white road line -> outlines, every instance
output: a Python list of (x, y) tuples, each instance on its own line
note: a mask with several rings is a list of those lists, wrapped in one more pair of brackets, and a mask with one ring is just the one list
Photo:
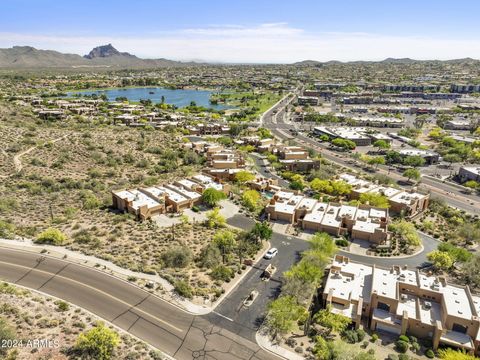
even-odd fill
[(22, 268), (29, 270), (33, 272), (38, 272), (42, 273), (69, 281), (90, 289), (123, 304), (127, 306), (133, 310), (137, 312), (143, 313), (143, 314), (156, 320), (168, 326), (181, 333), (183, 333), (183, 330), (173, 325), (168, 322), (153, 315), (136, 307), (136, 304), (131, 304), (120, 299), (110, 294), (92, 286), (85, 284), (81, 282), (61, 275), (57, 275), (53, 273), (26, 266), (16, 264), (3, 261), (0, 261), (0, 264), (3, 264), (12, 266)]
[(226, 317), (226, 316), (219, 313), (215, 311), (211, 311), (221, 317), (226, 319), (232, 322), (234, 322), (234, 320), (228, 317)]

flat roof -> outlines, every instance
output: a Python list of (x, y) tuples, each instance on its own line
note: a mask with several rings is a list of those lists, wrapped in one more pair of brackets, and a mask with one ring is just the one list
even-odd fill
[(134, 210), (138, 210), (141, 206), (147, 206), (147, 208), (152, 208), (161, 205), (161, 204), (152, 198), (143, 193), (136, 189), (131, 191), (131, 193), (135, 196), (132, 203), (132, 207)]
[(325, 287), (324, 292), (328, 293), (330, 289), (333, 289), (333, 296), (340, 299), (349, 300), (358, 300), (361, 298), (370, 303), (371, 294), (372, 274), (373, 268), (370, 266), (358, 263), (349, 262), (345, 263), (334, 260), (332, 263), (332, 268), (339, 267), (340, 271), (336, 272), (332, 271), (329, 272)]

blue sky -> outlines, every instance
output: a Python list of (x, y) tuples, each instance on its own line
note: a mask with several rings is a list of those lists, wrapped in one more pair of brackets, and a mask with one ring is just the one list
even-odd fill
[(95, 46), (110, 42), (121, 51), (128, 51), (142, 57), (161, 57), (183, 60), (196, 59), (227, 62), (290, 62), (306, 59), (373, 60), (387, 57), (438, 58), (480, 57), (480, 29), (477, 25), (480, 12), (480, 1), (470, 0), (405, 0), (399, 1), (381, 0), (334, 1), (308, 0), (239, 0), (235, 1), (203, 0), (172, 0), (168, 1), (142, 0), (96, 0), (71, 1), (35, 0), (0, 0), (0, 48), (16, 45), (30, 45), (35, 47), (84, 54)]

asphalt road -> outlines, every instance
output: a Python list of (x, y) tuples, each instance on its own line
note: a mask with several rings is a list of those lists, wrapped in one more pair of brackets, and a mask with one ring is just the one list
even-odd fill
[[(178, 360), (189, 359), (230, 359), (235, 360), (242, 359), (278, 359), (276, 356), (263, 350), (252, 340), (254, 333), (249, 332), (236, 331), (240, 326), (215, 314), (204, 316), (194, 316), (133, 285), (96, 270), (62, 260), (42, 256), (38, 254), (2, 248), (0, 252), (0, 279), (34, 289), (65, 300), (81, 307), (99, 316), (154, 346)], [(230, 331), (219, 325), (228, 321)]]
[[(256, 265), (239, 284), (222, 302), (215, 310), (216, 314), (221, 314), (224, 318), (224, 325), (231, 330), (232, 323), (237, 324), (243, 333), (257, 331), (266, 313), (266, 307), (269, 302), (277, 297), (281, 288), (282, 274), (300, 259), (300, 254), (309, 248), (308, 242), (297, 237), (274, 233), (270, 242), (272, 247), (276, 247), (279, 251), (276, 257), (271, 260), (262, 259)], [(437, 248), (438, 241), (431, 237), (420, 232), (424, 249), (420, 253), (407, 257), (374, 257), (354, 254), (344, 251), (338, 253), (347, 256), (353, 261), (389, 268), (394, 265), (407, 265), (409, 269), (414, 269), (427, 263), (426, 254)], [(228, 224), (245, 229), (252, 227), (253, 220), (241, 215), (237, 215), (228, 220)], [(270, 262), (278, 269), (270, 280), (266, 282), (261, 280), (261, 275)], [(258, 295), (252, 305), (246, 307), (243, 302), (252, 291), (257, 289)]]

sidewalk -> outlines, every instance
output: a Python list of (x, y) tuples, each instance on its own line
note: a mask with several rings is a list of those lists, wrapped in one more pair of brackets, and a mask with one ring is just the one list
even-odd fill
[[(248, 267), (240, 276), (236, 276), (232, 282), (228, 283), (227, 289), (218, 300), (213, 303), (209, 302), (201, 305), (193, 303), (189, 300), (178, 295), (174, 290), (174, 286), (162, 277), (156, 274), (148, 274), (136, 272), (123, 268), (108, 261), (92, 256), (76, 252), (65, 248), (52, 245), (39, 245), (35, 244), (29, 239), (20, 239), (12, 240), (0, 238), (0, 247), (4, 247), (17, 250), (21, 250), (36, 253), (55, 258), (64, 260), (101, 271), (126, 281), (135, 286), (143, 288), (140, 285), (127, 280), (132, 277), (147, 282), (152, 281), (161, 286), (161, 292), (154, 292), (155, 295), (172, 304), (194, 315), (204, 315), (213, 311), (231, 291), (233, 291), (240, 282), (248, 273), (254, 266)], [(254, 264), (256, 264), (270, 245), (267, 241), (263, 249), (259, 252), (254, 260)], [(143, 289), (149, 292), (149, 289), (144, 288)]]
[(272, 343), (267, 334), (262, 334), (262, 329), (259, 329), (256, 334), (255, 338), (258, 345), (263, 349), (285, 359), (292, 360), (301, 360), (306, 359), (302, 355), (292, 352), (278, 345)]

